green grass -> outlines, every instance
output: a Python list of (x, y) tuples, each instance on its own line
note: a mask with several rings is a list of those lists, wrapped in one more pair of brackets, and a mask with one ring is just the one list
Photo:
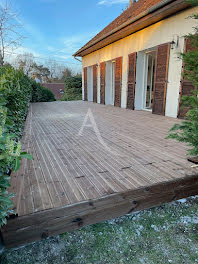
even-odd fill
[(77, 264), (165, 264), (171, 263), (176, 264), (193, 264), (198, 263), (198, 197), (187, 198), (186, 203), (175, 202), (151, 209), (121, 217), (117, 219), (83, 228), (79, 230), (28, 245), (18, 249), (5, 251), (2, 257), (2, 264), (28, 264), (37, 264), (58, 263)]

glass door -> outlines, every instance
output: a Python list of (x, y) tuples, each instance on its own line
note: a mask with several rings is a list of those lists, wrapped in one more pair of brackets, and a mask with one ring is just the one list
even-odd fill
[(151, 51), (146, 54), (146, 88), (145, 105), (145, 109), (152, 110), (153, 100), (154, 82), (155, 64), (155, 51)]
[(112, 96), (111, 94), (112, 101), (112, 105), (114, 105), (114, 101), (115, 87), (115, 61), (112, 61)]

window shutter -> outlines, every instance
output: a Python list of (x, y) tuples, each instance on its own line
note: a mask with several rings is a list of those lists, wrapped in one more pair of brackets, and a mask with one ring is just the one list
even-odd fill
[(135, 52), (131, 54), (129, 54), (128, 59), (128, 86), (127, 103), (127, 108), (130, 109), (134, 110), (135, 91), (136, 77), (136, 61), (137, 53)]
[[(181, 83), (180, 100), (179, 107), (178, 118), (184, 118), (189, 109), (188, 107), (184, 107), (182, 106), (182, 102), (181, 100), (182, 96), (187, 95), (191, 95), (193, 90), (195, 89), (191, 81), (187, 80), (186, 81), (182, 75)], [(193, 49), (190, 38), (189, 40), (187, 37), (185, 40), (185, 44), (184, 53), (186, 53), (188, 51), (192, 51)], [(183, 71), (185, 66), (183, 62)]]
[(93, 102), (97, 103), (97, 65), (93, 65)]
[(122, 57), (118, 57), (120, 58), (116, 58), (115, 67), (115, 98), (114, 105), (118, 107), (122, 106), (121, 105), (121, 95), (122, 79)]
[(84, 70), (84, 101), (87, 101), (87, 67), (85, 67)]
[(169, 56), (170, 54), (170, 43), (166, 43), (166, 44), (159, 45), (157, 49), (156, 60), (155, 74), (154, 91), (154, 97), (153, 112), (154, 114), (165, 115), (166, 98), (166, 94), (168, 79)]
[(100, 65), (100, 102), (101, 104), (105, 104), (105, 62), (102, 62)]

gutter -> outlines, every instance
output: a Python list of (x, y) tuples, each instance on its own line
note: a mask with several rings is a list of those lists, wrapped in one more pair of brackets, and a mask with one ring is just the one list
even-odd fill
[[(73, 56), (75, 57), (82, 52), (98, 43), (99, 42), (112, 35), (118, 31), (137, 21), (146, 16), (156, 11), (161, 8), (162, 8), (170, 3), (174, 2), (176, 0), (163, 0), (154, 6), (145, 11), (144, 11), (135, 17), (131, 19), (107, 33), (101, 37), (94, 41), (88, 45), (82, 48), (76, 52)], [(184, 2), (186, 2), (186, 0), (181, 1)]]
[(80, 59), (76, 58), (77, 57), (73, 55), (75, 60), (76, 60), (82, 63), (82, 61)]

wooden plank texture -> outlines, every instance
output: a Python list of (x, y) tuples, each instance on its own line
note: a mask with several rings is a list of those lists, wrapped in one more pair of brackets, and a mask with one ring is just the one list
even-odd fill
[(165, 115), (166, 97), (166, 92), (168, 80), (168, 71), (169, 63), (170, 47), (170, 43), (166, 43), (166, 44), (159, 45), (157, 48), (156, 59), (155, 73), (154, 88), (154, 95), (153, 112), (154, 114)]
[[(198, 194), (198, 168), (191, 168), (191, 164), (186, 158), (187, 147), (183, 144), (172, 140), (165, 139), (169, 129), (176, 122), (181, 122), (175, 119), (156, 115), (146, 111), (131, 111), (111, 106), (106, 106), (81, 101), (77, 102), (66, 102), (36, 103), (31, 105), (26, 122), (23, 140), (23, 150), (32, 153), (34, 161), (23, 160), (21, 168), (16, 174), (12, 174), (10, 192), (16, 193), (13, 201), (17, 216), (8, 220), (8, 224), (1, 229), (2, 236), (6, 247), (16, 246), (50, 236), (115, 217), (137, 210), (150, 207), (187, 196)], [(81, 127), (88, 111), (92, 113), (92, 118), (82, 131)], [(90, 124), (94, 120), (94, 129)], [(80, 129), (82, 132), (79, 136)]]
[(134, 110), (135, 93), (136, 77), (136, 63), (137, 53), (135, 52), (131, 54), (129, 54), (128, 59), (128, 85), (127, 102), (127, 108), (133, 110)]
[(97, 103), (97, 64), (96, 64), (94, 65), (93, 66), (93, 102)]
[(120, 107), (121, 105), (121, 96), (122, 80), (122, 57), (120, 57), (115, 59), (115, 96), (114, 101), (115, 99), (114, 104), (115, 106)]
[[(192, 95), (192, 92), (195, 88), (192, 83), (192, 82), (188, 80), (182, 75), (181, 86), (180, 97), (180, 101), (178, 114), (178, 118), (184, 118), (189, 109), (189, 107), (183, 106), (182, 101), (182, 96), (188, 95)], [(184, 53), (188, 52), (189, 51), (193, 51), (195, 49), (192, 45), (191, 40), (188, 38), (186, 38), (185, 41)], [(184, 71), (185, 65), (183, 61), (183, 73), (185, 73), (185, 69)]]
[(103, 63), (100, 63), (100, 104), (105, 104), (105, 62), (101, 62)]

